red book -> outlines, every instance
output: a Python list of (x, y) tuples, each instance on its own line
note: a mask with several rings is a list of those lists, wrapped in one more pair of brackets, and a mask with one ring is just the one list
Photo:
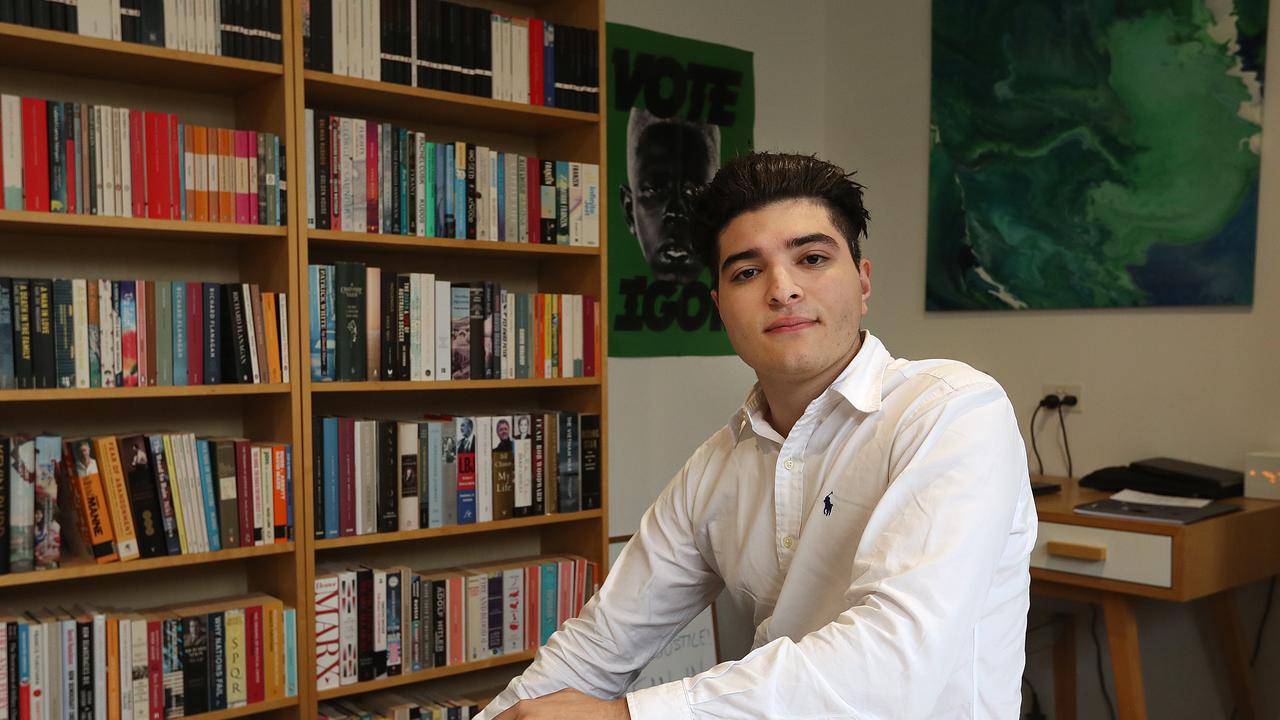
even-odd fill
[(259, 186), (258, 179), (258, 164), (264, 162), (264, 158), (259, 152), (261, 145), (262, 139), (256, 131), (245, 131), (246, 141), (246, 153), (248, 169), (247, 199), (249, 218), (249, 224), (259, 225), (259, 193), (265, 193), (265, 188)]
[(47, 111), (46, 100), (22, 97), (21, 102), (22, 114), (24, 210), (49, 212), (49, 183)]
[(343, 151), (340, 140), (341, 136), (340, 118), (331, 116), (329, 129), (330, 165), (331, 176), (330, 189), (331, 196), (330, 203), (331, 221), (330, 228), (336, 230), (342, 230), (342, 184), (343, 176), (342, 169)]
[(150, 720), (164, 720), (165, 713), (164, 700), (164, 684), (162, 658), (163, 641), (162, 636), (162, 620), (148, 618), (146, 622), (147, 642), (148, 696), (149, 714)]
[[(530, 244), (540, 244), (541, 212), (540, 196), (541, 190), (540, 176), (541, 164), (538, 158), (528, 156), (526, 178), (527, 212), (528, 226), (527, 239)], [(535, 93), (536, 98), (541, 94)]]
[(237, 503), (240, 536), (240, 547), (251, 547), (255, 545), (254, 526), (252, 475), (250, 454), (252, 445), (246, 440), (235, 440), (236, 466)]
[(132, 193), (132, 216), (138, 218), (147, 217), (147, 173), (146, 156), (144, 152), (145, 140), (143, 116), (142, 111), (130, 110), (129, 114), (130, 128), (130, 157)]
[(583, 296), (583, 372), (585, 377), (595, 377), (596, 328), (594, 319), (595, 315), (595, 298), (590, 296)]
[(248, 189), (248, 140), (246, 131), (234, 130), (235, 183), (236, 222), (240, 224), (248, 224), (250, 220)]
[(534, 105), (544, 105), (544, 74), (543, 43), (544, 27), (543, 20), (536, 18), (530, 18), (528, 23), (529, 31), (528, 45), (529, 49), (530, 94), (528, 101)]
[(245, 607), (246, 663), (247, 667), (246, 698), (247, 704), (263, 702), (265, 694), (264, 650), (264, 636), (263, 607), (259, 606)]
[(186, 286), (187, 337), (188, 341), (187, 355), (188, 375), (187, 385), (203, 385), (203, 376), (204, 335), (207, 325), (202, 319), (204, 305), (203, 290), (203, 283), (189, 282)]
[(380, 140), (379, 135), (379, 124), (373, 121), (368, 121), (366, 135), (366, 162), (367, 232), (376, 233), (380, 231), (379, 192), (380, 186), (379, 163)]
[(168, 153), (166, 166), (169, 171), (169, 219), (181, 219), (181, 195), (184, 175), (183, 170), (183, 155), (181, 145), (179, 141), (179, 122), (176, 115), (168, 114), (167, 119)]
[(356, 534), (355, 500), (356, 493), (354, 475), (355, 464), (354, 451), (354, 419), (339, 418), (338, 430), (339, 450), (339, 476), (338, 480), (339, 498), (339, 536), (352, 536)]
[(146, 216), (153, 219), (168, 219), (169, 205), (168, 193), (169, 177), (167, 170), (167, 158), (164, 126), (164, 114), (148, 111), (144, 115), (145, 134), (146, 194)]
[(288, 511), (286, 464), (286, 453), (284, 445), (272, 445), (273, 500), (274, 532), (274, 543), (281, 544), (288, 542)]

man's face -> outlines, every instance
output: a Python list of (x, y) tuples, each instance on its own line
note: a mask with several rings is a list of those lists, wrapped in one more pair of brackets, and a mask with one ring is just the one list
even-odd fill
[(694, 127), (670, 123), (658, 123), (645, 128), (629, 156), (629, 185), (621, 188), (623, 208), (628, 227), (637, 238), (655, 279), (685, 283), (695, 280), (704, 267), (694, 254), (687, 224), (689, 197), (693, 190), (709, 181), (715, 159), (709, 156), (711, 150), (704, 135)]
[(473, 422), (469, 419), (465, 419), (462, 424), (462, 435), (465, 437), (471, 435), (473, 430)]
[(499, 422), (496, 430), (499, 440), (504, 441), (508, 439), (510, 435), (508, 422)]
[(869, 260), (856, 265), (845, 238), (833, 225), (825, 205), (811, 199), (780, 201), (734, 218), (719, 235), (719, 288), (712, 293), (732, 345), (739, 356), (763, 378), (800, 381), (818, 376), (850, 356), (871, 293)]

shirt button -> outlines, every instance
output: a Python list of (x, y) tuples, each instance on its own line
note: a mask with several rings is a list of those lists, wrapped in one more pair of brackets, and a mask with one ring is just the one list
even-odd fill
[(795, 462), (794, 459), (786, 459), (783, 464), (786, 470), (793, 470), (795, 466)]
[(782, 544), (784, 548), (789, 549), (793, 546), (794, 542), (794, 538), (790, 535), (786, 535), (782, 540)]

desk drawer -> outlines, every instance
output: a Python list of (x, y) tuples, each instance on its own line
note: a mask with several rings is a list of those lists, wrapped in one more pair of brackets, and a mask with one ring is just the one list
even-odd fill
[(1041, 521), (1038, 527), (1038, 538), (1030, 560), (1031, 567), (1162, 587), (1172, 587), (1172, 538), (1165, 535), (1139, 533)]

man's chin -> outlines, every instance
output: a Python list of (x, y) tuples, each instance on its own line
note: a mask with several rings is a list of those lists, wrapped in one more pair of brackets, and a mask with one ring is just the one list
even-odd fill
[(696, 281), (701, 273), (701, 266), (692, 265), (690, 266), (683, 266), (673, 269), (651, 269), (654, 281), (670, 282), (680, 285), (686, 285)]

